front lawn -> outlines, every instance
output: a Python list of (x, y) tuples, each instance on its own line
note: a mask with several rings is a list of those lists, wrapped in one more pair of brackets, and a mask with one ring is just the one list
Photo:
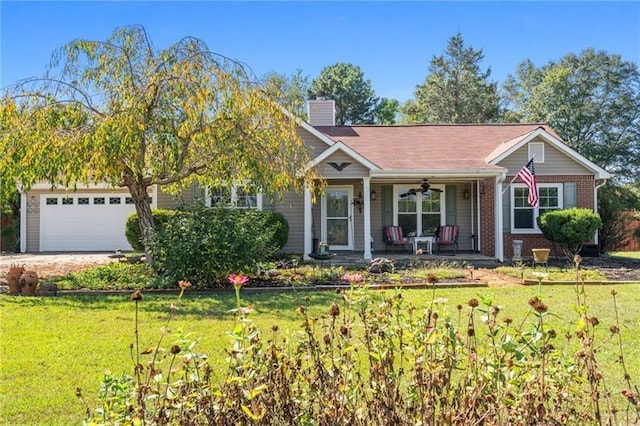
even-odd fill
[[(114, 373), (133, 372), (129, 347), (134, 341), (135, 306), (128, 296), (88, 296), (50, 298), (1, 296), (0, 347), (0, 393), (2, 401), (0, 424), (80, 424), (84, 416), (85, 407), (75, 396), (76, 388), (80, 387), (91, 408), (96, 406), (100, 380), (106, 370)], [(234, 316), (228, 312), (236, 306), (233, 290), (210, 296), (187, 294), (180, 303), (170, 327), (174, 331), (181, 330), (199, 337), (199, 351), (207, 353), (215, 371), (221, 371), (231, 342), (226, 332), (233, 328)], [(593, 286), (586, 289), (590, 315), (598, 318), (597, 336), (598, 346), (610, 336), (609, 327), (616, 323), (611, 294), (612, 289), (616, 290), (625, 357), (633, 383), (640, 383), (640, 289), (640, 285), (621, 285), (617, 286)], [(300, 328), (300, 315), (295, 308), (304, 304), (313, 318), (326, 314), (332, 302), (341, 300), (342, 295), (331, 292), (291, 291), (244, 293), (242, 302), (255, 304), (255, 311), (250, 316), (265, 335), (276, 324), (283, 335), (292, 334)], [(458, 318), (457, 304), (467, 307), (469, 299), (490, 297), (500, 308), (500, 317), (512, 316), (517, 324), (531, 308), (528, 303), (538, 288), (515, 286), (503, 288), (468, 289), (404, 290), (401, 295), (420, 312), (435, 298), (447, 298), (445, 309), (452, 318)], [(541, 295), (551, 313), (544, 321), (561, 336), (576, 331), (577, 317), (574, 308), (576, 297), (572, 286), (544, 286)], [(170, 304), (176, 301), (175, 296), (145, 296), (140, 305), (140, 348), (153, 347), (167, 318)], [(619, 351), (614, 338), (600, 347), (597, 356), (608, 387), (623, 408), (620, 392), (626, 386), (618, 359)], [(562, 342), (559, 337), (558, 346), (565, 347)]]

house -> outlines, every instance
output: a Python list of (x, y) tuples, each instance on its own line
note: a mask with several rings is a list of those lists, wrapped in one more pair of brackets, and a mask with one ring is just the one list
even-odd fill
[[(334, 126), (335, 108), (332, 100), (309, 101), (309, 122), (300, 121), (299, 132), (313, 160), (300, 169), (315, 167), (326, 183), (324, 192), (315, 197), (309, 192), (284, 194), (275, 200), (235, 188), (221, 194), (194, 188), (181, 196), (187, 201), (203, 196), (211, 203), (224, 198), (238, 206), (271, 209), (281, 212), (289, 221), (290, 239), (282, 251), (307, 255), (312, 252), (314, 239), (328, 242), (331, 251), (361, 252), (366, 260), (372, 258), (372, 251), (385, 250), (383, 230), (388, 225), (400, 225), (406, 234), (429, 235), (441, 225), (452, 224), (459, 227), (459, 249), (476, 252), (501, 260), (513, 257), (512, 240), (523, 240), (523, 254), (530, 253), (531, 248), (550, 246), (537, 227), (535, 218), (545, 210), (578, 207), (597, 209), (597, 190), (611, 176), (606, 171), (565, 145), (549, 126), (538, 124), (411, 125), (385, 126), (366, 125)], [(124, 221), (134, 207), (126, 191), (112, 191), (96, 186), (71, 192), (49, 189), (46, 185), (22, 194), (22, 251), (76, 251), (125, 249), (129, 247), (124, 236)], [(540, 201), (539, 207), (533, 208), (527, 202), (528, 188), (515, 177), (530, 158), (534, 158)], [(152, 207), (171, 208), (179, 202), (155, 187), (151, 195)], [(428, 184), (430, 190), (423, 192), (419, 189)]]

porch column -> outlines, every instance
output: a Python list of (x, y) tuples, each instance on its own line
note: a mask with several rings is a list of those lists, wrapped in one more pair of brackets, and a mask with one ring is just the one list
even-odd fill
[(27, 197), (27, 193), (21, 189), (20, 202), (20, 253), (26, 253), (27, 249), (27, 203), (28, 205)]
[(495, 222), (495, 256), (500, 262), (504, 262), (504, 241), (503, 218), (503, 197), (502, 184), (506, 177), (505, 173), (499, 176), (496, 176), (495, 181), (494, 198), (495, 196), (495, 209), (494, 214), (496, 219)]
[(304, 191), (304, 245), (303, 260), (310, 260), (309, 253), (312, 253), (312, 223), (313, 219), (312, 214), (312, 194), (310, 190), (309, 184), (305, 184)]
[(369, 261), (372, 257), (371, 248), (371, 211), (370, 182), (370, 178), (366, 176), (363, 180), (363, 192), (364, 214), (364, 226), (363, 230), (364, 236), (364, 259)]

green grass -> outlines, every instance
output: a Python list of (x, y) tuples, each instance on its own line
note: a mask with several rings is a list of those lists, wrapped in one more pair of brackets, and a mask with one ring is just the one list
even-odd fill
[(640, 251), (631, 251), (627, 252), (614, 252), (610, 253), (610, 256), (617, 258), (624, 258), (640, 260)]
[[(546, 268), (538, 267), (535, 268), (527, 267), (520, 268), (511, 266), (503, 266), (495, 268), (495, 271), (518, 279), (522, 278), (530, 280), (537, 280), (538, 278), (533, 274), (540, 273), (549, 274), (543, 278), (543, 281), (569, 281), (573, 282), (576, 278), (576, 274), (575, 270), (565, 268), (553, 267)], [(587, 281), (595, 281), (606, 280), (606, 276), (596, 269), (581, 269), (580, 272), (581, 278)]]
[[(76, 387), (80, 387), (92, 407), (97, 407), (97, 395), (102, 374), (108, 370), (114, 373), (132, 372), (128, 346), (134, 342), (134, 303), (129, 300), (129, 295), (44, 298), (0, 296), (0, 320), (0, 424), (81, 424), (85, 408), (74, 396)], [(214, 367), (223, 368), (225, 355), (224, 350), (230, 342), (226, 333), (233, 325), (233, 316), (228, 311), (235, 306), (233, 291), (209, 295), (187, 295), (182, 301), (170, 326), (172, 330), (180, 329), (200, 337), (199, 350), (208, 354)], [(617, 289), (621, 327), (626, 359), (634, 383), (640, 383), (640, 293), (640, 285), (587, 286), (589, 311), (600, 320), (599, 337), (601, 342), (609, 335), (608, 329), (615, 321), (610, 292), (613, 288)], [(243, 293), (243, 302), (255, 304), (256, 311), (250, 316), (265, 333), (276, 323), (284, 333), (292, 333), (298, 329), (300, 323), (296, 308), (304, 303), (315, 316), (325, 313), (332, 301), (342, 297), (334, 292), (288, 292)], [(537, 287), (513, 287), (504, 288), (461, 289), (437, 289), (434, 296), (447, 298), (447, 311), (457, 319), (456, 304), (465, 305), (470, 298), (487, 295), (502, 308), (500, 314), (520, 320), (529, 309), (528, 299), (537, 293)], [(542, 296), (553, 314), (547, 317), (560, 336), (575, 329), (576, 314), (571, 310), (576, 299), (572, 286), (542, 286)], [(145, 296), (140, 309), (140, 345), (144, 348), (154, 345), (166, 320), (170, 304), (176, 300), (175, 296)], [(598, 355), (610, 390), (618, 395), (623, 386), (621, 369), (616, 360), (619, 354), (614, 340), (603, 345)], [(405, 290), (402, 297), (419, 308), (425, 308), (432, 299), (432, 290)]]

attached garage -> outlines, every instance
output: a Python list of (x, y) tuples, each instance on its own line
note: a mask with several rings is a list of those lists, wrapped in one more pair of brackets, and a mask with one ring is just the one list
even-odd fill
[(132, 250), (125, 236), (125, 223), (129, 214), (136, 210), (132, 199), (128, 193), (101, 192), (103, 193), (83, 193), (63, 194), (49, 193), (40, 195), (40, 232), (39, 251), (97, 251)]

